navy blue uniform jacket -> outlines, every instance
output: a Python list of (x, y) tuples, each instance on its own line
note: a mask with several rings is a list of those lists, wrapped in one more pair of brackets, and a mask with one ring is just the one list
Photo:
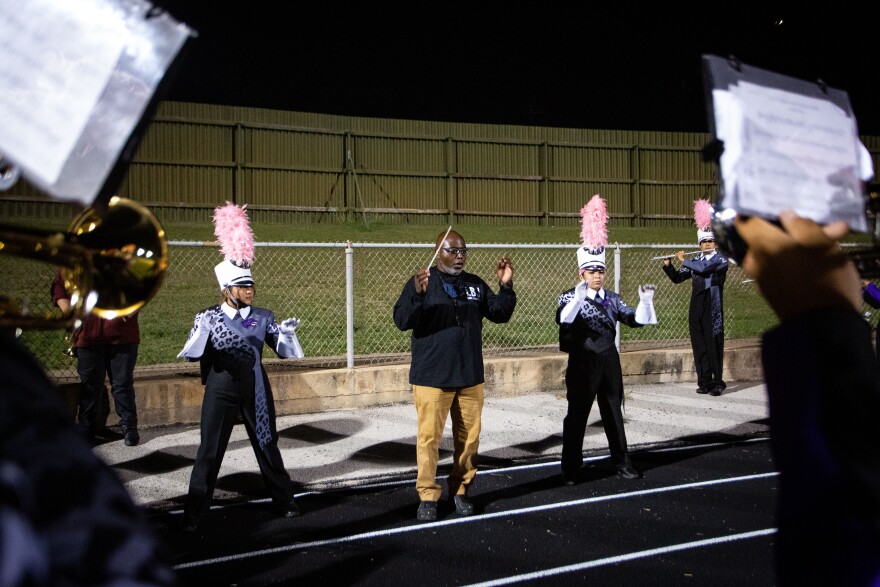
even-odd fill
[(605, 290), (605, 300), (604, 305), (589, 299), (584, 300), (574, 321), (570, 324), (562, 323), (560, 317), (563, 308), (573, 299), (575, 289), (573, 288), (559, 295), (556, 316), (556, 322), (559, 326), (560, 351), (571, 353), (593, 352), (600, 353), (614, 347), (616, 335), (616, 325), (618, 321), (634, 328), (643, 327), (635, 319), (635, 310), (626, 304), (617, 292)]

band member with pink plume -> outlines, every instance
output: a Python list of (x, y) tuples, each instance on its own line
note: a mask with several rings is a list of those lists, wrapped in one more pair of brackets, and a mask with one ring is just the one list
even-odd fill
[(241, 419), (244, 425), (274, 506), (279, 515), (290, 518), (299, 515), (291, 480), (285, 468), (277, 443), (274, 401), (268, 378), (262, 364), (263, 343), (271, 347), (280, 358), (300, 358), (304, 356), (296, 335), (299, 319), (290, 318), (278, 324), (272, 311), (253, 306), (256, 285), (251, 272), (255, 250), (254, 239), (244, 207), (228, 203), (214, 211), (215, 234), (222, 245), (223, 261), (214, 268), (223, 299), (221, 303), (198, 313), (186, 344), (178, 357), (200, 361), (202, 378), (205, 389), (201, 417), (201, 440), (191, 477), (181, 528), (193, 532), (210, 506), (218, 475), (233, 427)]
[(671, 256), (663, 259), (663, 270), (672, 282), (677, 284), (689, 279), (693, 282), (689, 310), (689, 329), (698, 384), (697, 393), (720, 396), (726, 387), (723, 376), (724, 338), (723, 291), (729, 265), (728, 259), (716, 250), (714, 235), (711, 229), (711, 207), (708, 201), (702, 199), (695, 202), (694, 217), (697, 228), (697, 240), (701, 251), (698, 257), (685, 260), (684, 250), (675, 254), (682, 264), (677, 270), (672, 264)]
[(622, 372), (619, 354), (615, 343), (617, 321), (634, 328), (658, 323), (653, 303), (655, 285), (639, 285), (639, 304), (635, 310), (626, 304), (618, 293), (604, 289), (606, 276), (607, 214), (605, 201), (597, 193), (581, 210), (582, 222), (581, 245), (577, 250), (579, 284), (559, 295), (556, 319), (559, 329), (560, 350), (569, 354), (565, 378), (568, 406), (567, 414), (563, 422), (562, 483), (573, 486), (578, 480), (578, 473), (583, 463), (583, 443), (588, 419), (594, 400), (598, 403), (603, 426), (609, 446), (611, 461), (619, 477), (636, 479), (642, 476), (629, 457), (622, 413), (624, 397)]

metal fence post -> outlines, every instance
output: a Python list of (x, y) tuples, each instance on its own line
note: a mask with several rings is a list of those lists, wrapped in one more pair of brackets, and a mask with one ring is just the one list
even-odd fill
[[(618, 243), (614, 250), (614, 291), (620, 294), (622, 266), (621, 265), (621, 249)], [(615, 325), (616, 329), (615, 345), (619, 353), (621, 346), (621, 328), (619, 320)]]
[(353, 264), (353, 250), (351, 241), (347, 241), (345, 253), (346, 257), (346, 326), (347, 340), (346, 344), (347, 352), (347, 368), (354, 368), (354, 287)]

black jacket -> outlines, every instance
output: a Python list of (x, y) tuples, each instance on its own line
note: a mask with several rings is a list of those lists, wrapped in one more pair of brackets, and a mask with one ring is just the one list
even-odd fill
[[(459, 276), (442, 275), (437, 268), (432, 267), (425, 294), (416, 294), (414, 279), (408, 281), (394, 307), (393, 315), (396, 326), (401, 330), (411, 330), (412, 362), (410, 372), (410, 384), (441, 388), (473, 386), (485, 382), (482, 352), (482, 319), (486, 318), (495, 323), (506, 323), (511, 317), (516, 304), (516, 297), (511, 284), (500, 287), (497, 296), (480, 277), (463, 271)], [(450, 287), (455, 297), (444, 289), (444, 282)]]
[(868, 323), (854, 310), (821, 309), (790, 318), (763, 336), (762, 357), (770, 410), (771, 437), (775, 464), (780, 472), (777, 551), (780, 566), (779, 585), (873, 585), (880, 576), (880, 453), (877, 449), (876, 421), (880, 410), (880, 366), (872, 348)]
[(663, 270), (672, 282), (678, 284), (688, 279), (692, 279), (692, 296), (691, 305), (695, 304), (695, 299), (700, 294), (709, 292), (713, 286), (717, 286), (718, 295), (723, 297), (723, 289), (729, 267), (728, 258), (717, 252), (712, 258), (707, 260), (701, 257), (685, 260), (680, 268), (676, 269), (672, 264), (663, 266)]

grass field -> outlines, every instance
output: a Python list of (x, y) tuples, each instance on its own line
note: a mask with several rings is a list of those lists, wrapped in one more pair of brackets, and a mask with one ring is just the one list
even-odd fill
[[(341, 243), (418, 243), (419, 248), (354, 248), (354, 354), (377, 357), (408, 352), (410, 334), (398, 331), (391, 322), (391, 309), (407, 278), (429, 260), (435, 238), (446, 226), (358, 224), (293, 225), (259, 224), (253, 226), (258, 242)], [(557, 248), (474, 248), (466, 268), (496, 287), (492, 270), (496, 256), (510, 253), (516, 267), (515, 286), (520, 301), (513, 318), (508, 325), (485, 324), (484, 337), (487, 347), (503, 354), (521, 348), (552, 347), (558, 342), (554, 318), (557, 294), (575, 285), (576, 271), (574, 249), (578, 242), (580, 227), (504, 227), (472, 224), (455, 227), (471, 245), (510, 244), (563, 244)], [(308, 357), (338, 357), (346, 354), (345, 255), (342, 246), (315, 248), (259, 248), (254, 272), (258, 282), (257, 304), (274, 310), (279, 319), (293, 315), (303, 319), (299, 337)], [(142, 343), (138, 366), (180, 364), (176, 358), (197, 311), (220, 301), (212, 266), (220, 260), (216, 247), (171, 247), (167, 276), (159, 293), (141, 312)], [(691, 284), (674, 285), (665, 277), (655, 256), (674, 252), (680, 246), (694, 251), (695, 230), (610, 227), (609, 240), (613, 243), (656, 245), (667, 243), (669, 247), (622, 249), (620, 293), (634, 306), (638, 284), (657, 283), (656, 307), (661, 323), (655, 327), (621, 330), (624, 343), (651, 347), (688, 345), (687, 312)], [(776, 323), (774, 315), (738, 266), (731, 269), (725, 290), (726, 337), (752, 339)], [(36, 263), (15, 261), (0, 255), (0, 263), (19, 297), (28, 300), (29, 307), (48, 309), (48, 289), (53, 269)], [(27, 332), (22, 338), (49, 370), (72, 374), (76, 363), (62, 353), (66, 343), (59, 332)], [(165, 225), (169, 241), (213, 241), (212, 225)], [(613, 287), (613, 252), (609, 250), (609, 289)]]

